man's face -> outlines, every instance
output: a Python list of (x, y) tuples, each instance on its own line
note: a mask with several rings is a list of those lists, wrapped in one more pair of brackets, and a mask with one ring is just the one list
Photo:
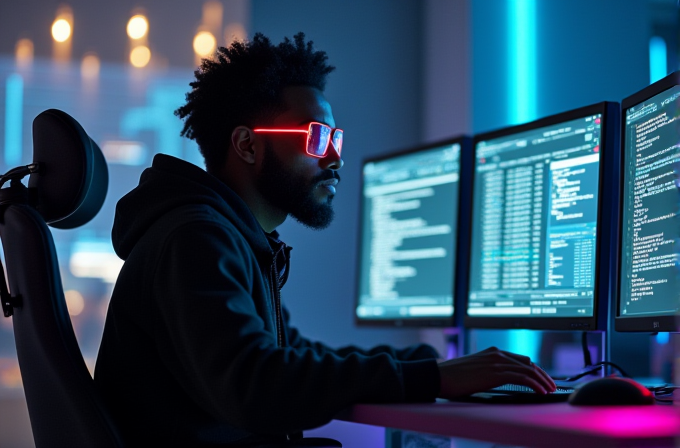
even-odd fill
[[(337, 172), (342, 166), (343, 162), (331, 144), (323, 158), (316, 158), (306, 154), (305, 149), (307, 135), (303, 133), (277, 133), (275, 134), (259, 134), (259, 138), (264, 138), (265, 147), (257, 180), (257, 187), (261, 195), (272, 205), (282, 210), (304, 225), (314, 229), (322, 229), (328, 226), (333, 218), (332, 200), (335, 194), (335, 187), (340, 178)], [(287, 87), (282, 94), (288, 109), (274, 120), (272, 128), (289, 129), (304, 129), (312, 121), (320, 122), (335, 127), (330, 105), (319, 91), (312, 87)]]

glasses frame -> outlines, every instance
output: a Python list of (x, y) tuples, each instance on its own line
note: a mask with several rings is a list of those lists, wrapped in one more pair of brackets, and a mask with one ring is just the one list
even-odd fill
[[(258, 133), (303, 133), (307, 134), (307, 139), (305, 149), (307, 155), (317, 158), (325, 158), (328, 152), (328, 147), (332, 145), (338, 156), (341, 156), (342, 146), (338, 149), (333, 142), (337, 130), (340, 132), (344, 141), (344, 131), (339, 128), (331, 128), (329, 125), (319, 122), (314, 121), (309, 123), (306, 130), (302, 129), (265, 128), (259, 128), (253, 129), (253, 132)], [(331, 131), (325, 146), (323, 154), (319, 155), (310, 152), (309, 143), (313, 125), (318, 125), (330, 129)]]

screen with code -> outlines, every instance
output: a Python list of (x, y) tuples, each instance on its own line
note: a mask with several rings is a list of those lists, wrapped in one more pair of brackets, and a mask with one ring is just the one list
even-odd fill
[(680, 234), (678, 179), (680, 156), (680, 108), (677, 103), (680, 96), (680, 86), (675, 86), (624, 111), (625, 126), (623, 156), (623, 168), (620, 285), (619, 316), (623, 318), (666, 315), (675, 314), (680, 308), (680, 297), (677, 265), (678, 241)]
[(600, 155), (602, 114), (592, 114), (543, 127), (506, 132), (504, 136), (476, 140), (469, 284), (467, 312), (470, 317), (592, 317), (594, 312), (600, 178)]
[(461, 144), (450, 143), (365, 162), (363, 168), (362, 212), (358, 300), (356, 314), (359, 321), (393, 320), (406, 321), (432, 318), (451, 319), (454, 310), (453, 297), (459, 189), (459, 177)]

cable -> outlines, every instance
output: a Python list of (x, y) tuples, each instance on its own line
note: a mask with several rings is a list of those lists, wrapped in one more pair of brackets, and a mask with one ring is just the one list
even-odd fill
[(623, 377), (630, 377), (621, 367), (614, 363), (605, 361), (594, 364), (586, 366), (584, 371), (574, 376), (569, 377), (565, 378), (553, 378), (560, 381), (568, 382), (575, 381), (589, 375), (595, 373), (606, 366), (612, 367), (618, 371)]
[(584, 331), (582, 333), (581, 341), (584, 359), (584, 366), (588, 367), (592, 365), (592, 359), (590, 351), (588, 345), (587, 336), (588, 332)]

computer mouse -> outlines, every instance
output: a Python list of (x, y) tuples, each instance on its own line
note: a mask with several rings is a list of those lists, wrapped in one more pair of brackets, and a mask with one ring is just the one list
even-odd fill
[(600, 406), (623, 405), (650, 405), (655, 403), (654, 397), (651, 391), (632, 379), (613, 376), (609, 376), (591, 381), (583, 385), (574, 391), (570, 396), (568, 401), (571, 405), (580, 406)]

